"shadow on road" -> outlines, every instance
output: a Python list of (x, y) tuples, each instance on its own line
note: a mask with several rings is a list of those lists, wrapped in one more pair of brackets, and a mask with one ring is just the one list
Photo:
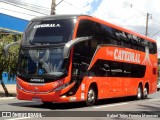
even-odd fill
[(159, 104), (155, 105), (158, 107), (147, 105), (139, 105), (137, 106), (141, 108), (139, 109), (141, 109), (145, 111), (145, 110), (152, 111), (159, 111), (160, 113), (160, 109)]
[(70, 103), (52, 103), (47, 105), (42, 103), (43, 102), (22, 102), (18, 103), (13, 103), (9, 104), (9, 105), (21, 107), (36, 108), (48, 109), (53, 110), (61, 110), (70, 109), (81, 108), (86, 107), (85, 102)]
[[(56, 103), (48, 104), (46, 105), (41, 102), (25, 102), (21, 101), (18, 103), (10, 103), (9, 105), (21, 107), (36, 108), (48, 109), (53, 110), (66, 110), (66, 109), (70, 110), (74, 109), (87, 107), (85, 103), (86, 102), (82, 102), (68, 103)], [(99, 100), (96, 106), (104, 105), (108, 105), (116, 103), (129, 102), (137, 100), (133, 97), (124, 97), (126, 98), (121, 98), (107, 99)], [(146, 106), (142, 106), (140, 107), (144, 107), (144, 109), (145, 111), (146, 109), (145, 107), (148, 107)], [(157, 108), (159, 111), (160, 109), (159, 107), (159, 109)], [(155, 108), (154, 110), (156, 110)]]

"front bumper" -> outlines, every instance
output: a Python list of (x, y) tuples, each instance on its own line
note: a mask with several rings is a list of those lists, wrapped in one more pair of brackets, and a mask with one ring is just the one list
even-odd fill
[(66, 102), (79, 101), (78, 98), (77, 98), (74, 96), (66, 97), (68, 96), (61, 96), (61, 92), (60, 91), (56, 92), (44, 93), (32, 93), (26, 92), (17, 88), (17, 98), (20, 100), (25, 100), (34, 101), (49, 102), (61, 102), (59, 103)]

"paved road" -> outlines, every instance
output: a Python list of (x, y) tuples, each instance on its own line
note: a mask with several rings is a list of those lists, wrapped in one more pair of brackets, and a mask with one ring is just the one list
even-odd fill
[[(45, 117), (39, 118), (33, 118), (32, 115), (39, 116), (43, 115), (52, 116), (58, 115), (63, 117), (57, 117), (59, 118), (53, 117), (48, 117), (47, 116), (47, 120), (55, 119), (56, 120), (70, 119), (77, 120), (87, 119), (85, 120), (92, 119), (96, 120), (107, 119), (120, 119), (118, 120), (125, 119), (130, 119), (130, 120), (134, 119), (138, 120), (142, 119), (149, 120), (153, 119), (154, 120), (158, 119), (156, 115), (160, 113), (160, 92), (157, 92), (149, 96), (148, 99), (142, 100), (134, 100), (132, 97), (128, 98), (111, 99), (103, 100), (99, 101), (99, 104), (95, 106), (90, 107), (86, 107), (84, 102), (80, 103), (59, 104), (55, 104), (55, 103), (49, 106), (45, 106), (40, 102), (20, 101), (15, 98), (0, 98), (0, 111), (5, 112), (3, 111), (7, 111), (10, 112), (14, 110), (15, 114), (12, 113), (13, 117), (12, 118), (8, 117), (0, 118), (0, 119), (5, 120), (26, 120), (24, 119), (33, 120), (45, 120), (46, 118)], [(64, 117), (68, 115), (69, 116), (80, 115), (77, 117)], [(30, 118), (25, 118), (25, 115), (31, 114), (30, 115)], [(26, 113), (26, 111), (35, 111), (30, 114), (30, 113)], [(81, 117), (81, 114), (85, 116), (90, 116), (88, 117)], [(22, 118), (17, 118), (18, 114)], [(8, 113), (3, 113), (4, 116)], [(109, 113), (111, 112), (110, 111), (116, 111), (114, 112)], [(151, 113), (154, 116), (150, 116)], [(77, 114), (77, 111), (81, 111), (79, 112)], [(145, 111), (145, 114), (144, 112), (140, 111)], [(145, 116), (144, 115), (147, 115), (147, 117)], [(48, 112), (43, 112), (46, 111)], [(97, 116), (99, 115), (100, 117)], [(143, 113), (143, 117), (142, 116)]]

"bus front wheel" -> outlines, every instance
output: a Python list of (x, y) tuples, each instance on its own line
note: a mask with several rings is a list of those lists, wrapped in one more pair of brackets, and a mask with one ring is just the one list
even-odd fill
[(91, 106), (95, 104), (97, 100), (97, 93), (95, 87), (93, 87), (91, 86), (88, 91), (86, 102), (87, 106)]

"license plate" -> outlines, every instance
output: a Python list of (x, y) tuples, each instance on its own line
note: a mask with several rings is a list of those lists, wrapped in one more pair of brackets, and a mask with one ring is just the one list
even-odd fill
[(32, 102), (33, 101), (41, 102), (41, 99), (39, 98), (32, 98)]

